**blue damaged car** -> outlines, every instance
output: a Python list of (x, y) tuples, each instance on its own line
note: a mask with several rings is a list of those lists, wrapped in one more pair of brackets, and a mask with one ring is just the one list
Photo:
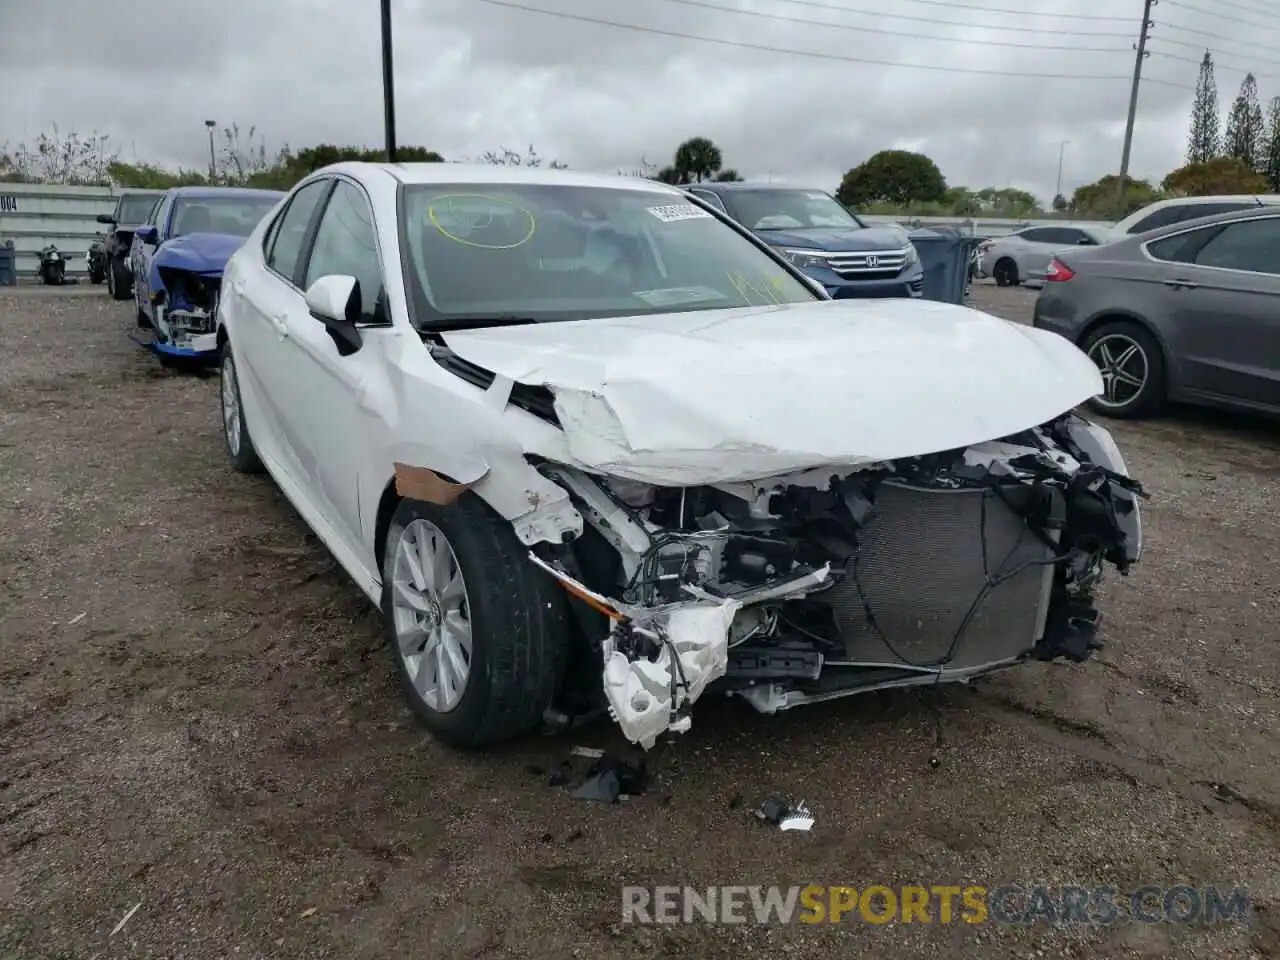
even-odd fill
[(920, 258), (905, 229), (897, 225), (875, 226), (867, 224), (825, 191), (777, 184), (739, 181), (735, 182), (704, 182), (686, 185), (681, 188), (741, 224), (825, 288), (832, 299), (923, 297), (924, 273)]
[(285, 194), (280, 191), (224, 187), (179, 187), (168, 190), (152, 211), (149, 222), (135, 231), (130, 255), (138, 326), (151, 329), (151, 338), (144, 345), (155, 352), (163, 362), (212, 360), (217, 357), (216, 315), (222, 275), (229, 258)]

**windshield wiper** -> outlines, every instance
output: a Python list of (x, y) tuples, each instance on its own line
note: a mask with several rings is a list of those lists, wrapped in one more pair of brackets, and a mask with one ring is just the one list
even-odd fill
[(454, 330), (502, 326), (531, 325), (540, 322), (534, 318), (516, 315), (477, 315), (475, 316), (461, 316), (449, 317), (439, 322), (429, 324), (428, 328), (434, 330)]

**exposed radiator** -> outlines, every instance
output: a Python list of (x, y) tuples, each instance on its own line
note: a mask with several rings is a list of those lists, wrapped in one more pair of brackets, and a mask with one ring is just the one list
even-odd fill
[[(1054, 553), (999, 496), (989, 489), (936, 489), (890, 480), (877, 486), (874, 511), (860, 534), (858, 560), (850, 559), (840, 582), (823, 596), (832, 606), (849, 660), (889, 665), (908, 663), (934, 665), (946, 654), (967, 613), (985, 584), (983, 542), (985, 532), (987, 563), (993, 579), (1030, 561), (1049, 561)], [(1014, 657), (1030, 649), (1043, 632), (1054, 566), (1044, 562), (1032, 565), (992, 589), (977, 607), (955, 648), (949, 668), (976, 667)], [(868, 621), (867, 607), (874, 616), (875, 627)]]

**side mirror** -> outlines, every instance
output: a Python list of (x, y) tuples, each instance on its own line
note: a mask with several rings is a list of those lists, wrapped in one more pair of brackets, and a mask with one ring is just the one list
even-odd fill
[(96, 222), (105, 224), (115, 225), (117, 222), (113, 214), (99, 214), (96, 218)]
[(140, 227), (136, 230), (134, 235), (145, 244), (152, 245), (156, 243), (158, 238), (158, 228), (154, 226), (148, 225)]
[(359, 282), (354, 276), (335, 274), (319, 277), (310, 287), (304, 296), (310, 316), (324, 324), (341, 357), (350, 356), (362, 347), (362, 337), (356, 325), (361, 315), (362, 303)]
[(1088, 237), (1084, 237), (1077, 241), (1077, 245), (1081, 245), (1085, 246), (1092, 245), (1097, 245), (1095, 239)]

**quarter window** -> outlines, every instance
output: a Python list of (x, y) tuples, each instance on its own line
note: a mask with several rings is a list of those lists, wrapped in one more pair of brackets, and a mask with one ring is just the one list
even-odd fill
[(285, 209), (272, 226), (265, 240), (267, 251), (266, 263), (271, 269), (292, 282), (296, 281), (298, 262), (305, 236), (318, 205), (329, 184), (329, 180), (318, 180), (308, 184), (297, 191)]
[(309, 286), (322, 276), (338, 274), (352, 276), (358, 280), (361, 299), (361, 323), (385, 322), (383, 274), (378, 252), (372, 212), (364, 193), (348, 181), (339, 180), (327, 204), (319, 224), (306, 274), (305, 286)]

